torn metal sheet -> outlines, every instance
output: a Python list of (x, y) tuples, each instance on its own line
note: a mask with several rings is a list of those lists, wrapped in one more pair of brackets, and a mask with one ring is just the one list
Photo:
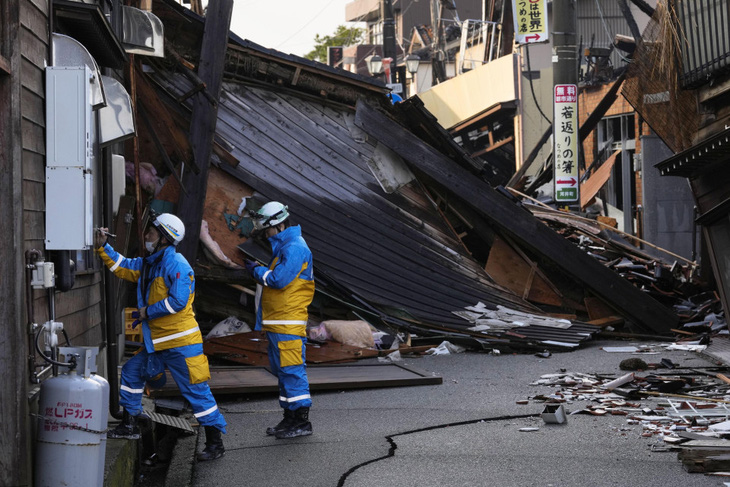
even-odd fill
[(565, 329), (570, 328), (572, 324), (570, 320), (554, 318), (547, 316), (521, 312), (509, 309), (498, 305), (496, 310), (489, 308), (480, 302), (476, 304), (478, 305), (465, 307), (466, 311), (454, 311), (454, 313), (466, 319), (475, 324), (475, 327), (492, 325), (497, 327), (501, 323), (501, 328), (520, 327), (535, 325)]

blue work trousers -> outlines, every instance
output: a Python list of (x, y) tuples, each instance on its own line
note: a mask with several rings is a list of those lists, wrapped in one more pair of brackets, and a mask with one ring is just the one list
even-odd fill
[[(202, 344), (195, 344), (160, 351), (150, 354), (143, 348), (138, 353), (128, 360), (122, 368), (120, 394), (120, 404), (132, 415), (139, 415), (142, 411), (141, 401), (146, 381), (151, 388), (160, 388), (166, 383), (165, 366), (169, 370), (183, 396), (191, 405), (194, 415), (200, 424), (204, 426), (213, 426), (225, 433), (226, 423), (219, 409), (206, 380), (195, 384), (191, 384), (191, 375), (195, 378), (203, 374), (208, 375), (207, 360), (204, 360)], [(200, 371), (195, 369), (201, 367)]]
[(272, 371), (278, 378), (278, 383), (280, 396), (279, 401), (281, 407), (285, 409), (294, 410), (304, 407), (310, 407), (312, 403), (306, 369), (305, 348), (306, 338), (300, 336), (267, 332), (267, 337), (269, 342), (268, 351), (269, 360)]

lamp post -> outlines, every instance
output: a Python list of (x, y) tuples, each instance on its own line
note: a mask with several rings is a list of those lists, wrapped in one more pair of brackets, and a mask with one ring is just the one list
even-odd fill
[(420, 62), (420, 57), (414, 54), (409, 54), (405, 59), (406, 68), (409, 73), (413, 75), (417, 72)]
[(383, 71), (383, 60), (380, 55), (375, 54), (367, 58), (366, 62), (368, 70), (372, 76), (380, 75)]
[(393, 59), (389, 57), (383, 58), (376, 54), (369, 57), (366, 62), (369, 71), (371, 75), (376, 76), (385, 73), (385, 79), (387, 84), (392, 84), (391, 68), (391, 64), (393, 61)]
[(418, 93), (417, 85), (417, 79), (416, 74), (418, 70), (420, 63), (420, 56), (413, 54), (409, 54), (405, 59), (406, 70), (410, 73), (411, 77), (410, 83), (407, 92), (409, 97)]

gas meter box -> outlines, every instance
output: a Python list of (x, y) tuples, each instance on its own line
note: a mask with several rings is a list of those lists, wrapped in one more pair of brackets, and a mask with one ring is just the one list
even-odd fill
[(87, 66), (75, 67), (46, 67), (46, 76), (46, 248), (50, 250), (77, 250), (90, 248), (93, 243), (93, 210), (92, 137), (91, 72)]

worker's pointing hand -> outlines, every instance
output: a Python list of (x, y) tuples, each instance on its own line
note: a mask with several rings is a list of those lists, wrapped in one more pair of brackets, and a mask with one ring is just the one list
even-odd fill
[(95, 248), (99, 248), (105, 245), (107, 238), (108, 228), (103, 227), (96, 230), (94, 240)]

